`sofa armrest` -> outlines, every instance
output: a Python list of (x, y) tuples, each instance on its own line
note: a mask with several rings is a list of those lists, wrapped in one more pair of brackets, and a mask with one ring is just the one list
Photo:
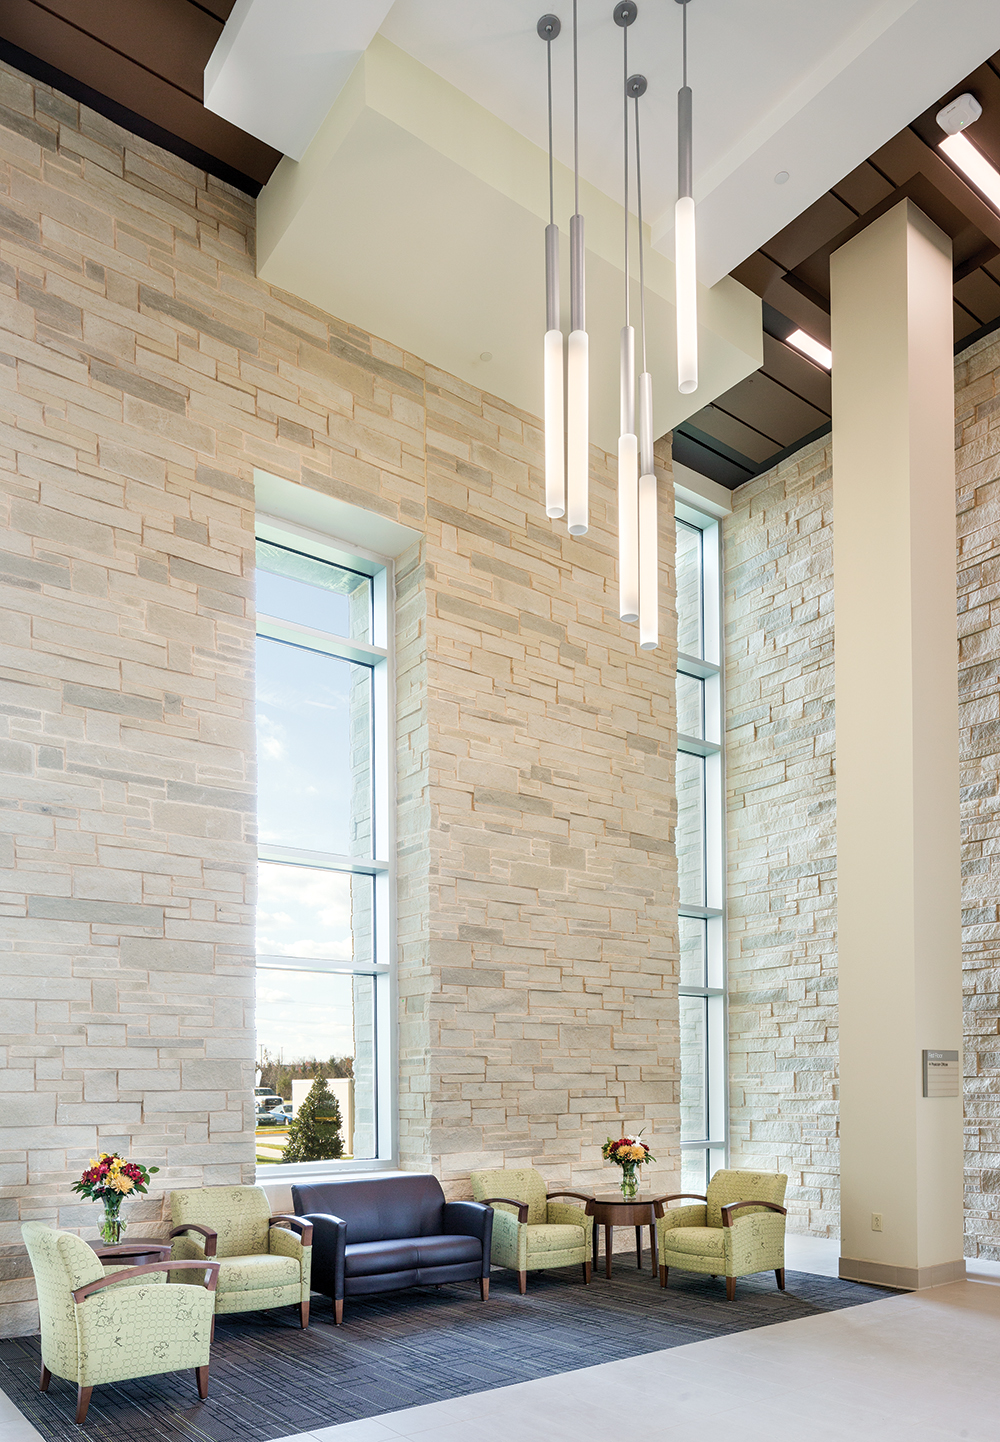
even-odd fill
[(682, 1227), (705, 1226), (707, 1222), (707, 1208), (705, 1204), (683, 1206), (664, 1210), (657, 1220), (657, 1231), (661, 1234), (676, 1227)]
[(519, 1223), (527, 1223), (529, 1214), (529, 1207), (527, 1203), (523, 1203), (515, 1199), (499, 1197), (483, 1199), (481, 1205), (491, 1207), (500, 1202), (517, 1209), (517, 1219)]
[(546, 1193), (546, 1199), (551, 1200), (558, 1197), (570, 1197), (589, 1203), (593, 1201), (593, 1196), (590, 1194), (583, 1194), (573, 1191), (561, 1190), (559, 1191), (551, 1191)]
[(215, 1229), (193, 1222), (189, 1222), (172, 1228), (168, 1235), (170, 1239), (183, 1235), (188, 1232), (200, 1233), (204, 1238), (203, 1250), (207, 1258), (216, 1256), (218, 1235)]
[(79, 1305), (94, 1293), (123, 1282), (129, 1281), (138, 1276), (163, 1271), (169, 1273), (184, 1269), (194, 1269), (202, 1274), (200, 1281), (207, 1291), (215, 1292), (220, 1268), (218, 1263), (203, 1263), (196, 1261), (161, 1261), (126, 1269), (127, 1276), (117, 1272), (94, 1281), (74, 1290), (71, 1295), (75, 1304)]
[(492, 1231), (495, 1213), (491, 1207), (485, 1204), (464, 1200), (444, 1204), (442, 1226), (445, 1232), (477, 1238), (482, 1243), (482, 1276), (487, 1277), (490, 1272)]
[(299, 1233), (300, 1240), (303, 1247), (312, 1246), (313, 1224), (306, 1219), (290, 1214), (274, 1214), (269, 1219), (269, 1228), (282, 1225)]
[(313, 1288), (339, 1302), (344, 1298), (345, 1252), (347, 1240), (347, 1221), (330, 1214), (310, 1213), (298, 1220), (312, 1225), (312, 1270), (311, 1277)]
[(759, 1207), (779, 1214), (783, 1217), (787, 1215), (786, 1209), (777, 1204), (761, 1200), (745, 1200), (723, 1206), (721, 1212), (722, 1225), (727, 1228), (733, 1225), (734, 1215), (738, 1210), (748, 1207)]

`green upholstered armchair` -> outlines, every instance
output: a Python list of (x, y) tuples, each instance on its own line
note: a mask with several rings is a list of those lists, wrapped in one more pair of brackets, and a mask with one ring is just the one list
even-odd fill
[(473, 1200), (493, 1206), (492, 1262), (518, 1271), (520, 1294), (526, 1294), (527, 1271), (581, 1264), (586, 1284), (591, 1280), (593, 1220), (582, 1207), (552, 1201), (553, 1197), (573, 1197), (584, 1202), (591, 1200), (586, 1195), (565, 1191), (547, 1193), (544, 1179), (535, 1169), (522, 1169), (473, 1171), (471, 1175)]
[(76, 1423), (84, 1422), (94, 1386), (191, 1368), (196, 1372), (199, 1397), (207, 1398), (210, 1348), (217, 1266), (203, 1261), (183, 1263), (196, 1287), (166, 1283), (166, 1269), (176, 1264), (162, 1262), (113, 1272), (108, 1276), (94, 1250), (78, 1236), (31, 1221), (21, 1228), (35, 1277), (41, 1324), (41, 1391), (47, 1391), (53, 1376), (78, 1384)]
[[(718, 1170), (711, 1179), (706, 1197), (697, 1197), (698, 1204), (667, 1209), (657, 1220), (660, 1285), (667, 1287), (669, 1267), (726, 1278), (727, 1301), (735, 1297), (735, 1278), (766, 1270), (775, 1270), (778, 1289), (785, 1290), (784, 1262), (785, 1209), (782, 1204), (787, 1183), (787, 1175), (744, 1170)], [(682, 1200), (693, 1194), (679, 1194), (663, 1199), (668, 1202)]]
[(264, 1189), (256, 1186), (220, 1187), (172, 1191), (171, 1197), (173, 1257), (180, 1260), (210, 1260), (220, 1264), (214, 1311), (221, 1314), (270, 1309), (293, 1304), (299, 1306), (301, 1328), (308, 1327), (312, 1249), (312, 1224), (294, 1216), (272, 1215)]

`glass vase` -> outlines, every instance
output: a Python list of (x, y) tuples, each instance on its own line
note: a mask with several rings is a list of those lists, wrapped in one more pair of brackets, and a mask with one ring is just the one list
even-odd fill
[(640, 1183), (638, 1169), (635, 1162), (625, 1162), (622, 1166), (621, 1190), (624, 1198), (629, 1200), (637, 1195)]
[(103, 1242), (107, 1245), (116, 1245), (124, 1240), (127, 1227), (127, 1219), (120, 1211), (123, 1198), (119, 1196), (106, 1196), (103, 1200), (103, 1207), (99, 1224), (99, 1231)]

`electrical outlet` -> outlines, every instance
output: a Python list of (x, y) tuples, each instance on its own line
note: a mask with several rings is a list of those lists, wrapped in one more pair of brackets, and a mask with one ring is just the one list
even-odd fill
[(874, 1232), (882, 1232), (883, 1228), (883, 1220), (881, 1212), (873, 1212), (871, 1218), (871, 1227)]

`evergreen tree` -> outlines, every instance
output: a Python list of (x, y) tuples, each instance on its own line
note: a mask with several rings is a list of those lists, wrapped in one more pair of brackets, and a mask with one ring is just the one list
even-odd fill
[(340, 1158), (343, 1152), (342, 1121), (339, 1105), (324, 1077), (317, 1077), (289, 1127), (289, 1137), (282, 1159), (286, 1162), (304, 1162)]

